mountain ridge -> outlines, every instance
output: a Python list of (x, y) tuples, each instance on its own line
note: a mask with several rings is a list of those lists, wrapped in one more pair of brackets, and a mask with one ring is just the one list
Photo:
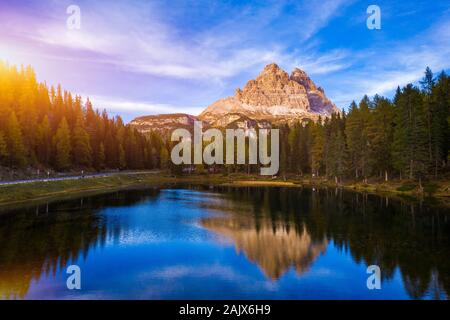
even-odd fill
[(146, 132), (150, 130), (169, 131), (177, 127), (190, 127), (194, 121), (202, 121), (205, 126), (218, 127), (238, 127), (242, 128), (251, 127), (270, 127), (275, 124), (292, 124), (297, 122), (316, 121), (320, 118), (330, 117), (332, 113), (340, 112), (334, 103), (326, 97), (324, 90), (313, 82), (306, 72), (298, 68), (294, 69), (290, 75), (274, 62), (265, 66), (256, 78), (248, 81), (243, 88), (237, 88), (234, 95), (217, 100), (206, 108), (197, 116), (179, 113), (175, 114), (163, 114), (152, 116), (145, 116), (134, 119), (130, 124), (142, 132)]

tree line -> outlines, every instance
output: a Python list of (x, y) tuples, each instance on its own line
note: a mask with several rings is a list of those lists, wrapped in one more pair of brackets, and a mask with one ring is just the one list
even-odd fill
[(313, 174), (315, 176), (324, 176), (335, 179), (350, 178), (366, 180), (370, 177), (378, 177), (387, 180), (391, 177), (418, 179), (425, 177), (437, 177), (441, 174), (448, 172), (450, 137), (449, 127), (450, 119), (450, 78), (442, 71), (436, 78), (428, 67), (419, 87), (409, 84), (402, 88), (398, 87), (393, 100), (377, 95), (372, 100), (365, 96), (358, 104), (352, 102), (347, 113), (335, 114), (330, 118), (308, 123), (282, 127), (280, 163), (281, 173)]
[[(436, 177), (449, 172), (450, 120), (450, 78), (442, 71), (436, 78), (428, 67), (419, 87), (409, 84), (402, 88), (398, 87), (393, 100), (377, 95), (372, 100), (365, 96), (358, 104), (352, 102), (347, 112), (342, 112), (316, 122), (310, 121), (280, 126), (280, 175), (286, 176), (290, 174), (332, 178), (338, 181), (349, 178), (366, 180), (373, 177), (386, 179), (395, 178), (421, 179), (425, 177)], [(261, 165), (220, 165), (177, 166), (170, 162), (170, 151), (174, 144), (168, 137), (155, 131), (145, 135), (123, 122), (119, 116), (110, 119), (106, 111), (100, 112), (94, 109), (88, 98), (84, 103), (81, 97), (62, 90), (60, 84), (55, 88), (37, 82), (34, 70), (30, 66), (19, 68), (0, 62), (0, 165), (8, 168), (41, 167), (61, 171), (75, 169), (148, 169), (157, 168), (168, 169), (177, 174), (188, 172), (258, 173)]]
[(83, 103), (81, 97), (62, 90), (60, 85), (50, 88), (44, 83), (37, 82), (34, 70), (29, 66), (19, 68), (0, 62), (0, 165), (11, 168), (23, 168), (27, 166), (51, 168), (59, 171), (82, 168), (99, 170), (108, 169), (133, 169), (156, 168), (167, 166), (169, 152), (163, 140), (156, 132), (147, 137), (123, 122), (120, 117), (110, 118), (105, 111), (101, 112), (94, 109), (89, 99)]
[[(442, 71), (436, 78), (428, 67), (419, 87), (409, 84), (402, 88), (398, 87), (393, 100), (377, 95), (371, 99), (365, 95), (359, 103), (352, 102), (347, 112), (334, 113), (330, 118), (321, 118), (317, 121), (300, 121), (293, 125), (286, 124), (277, 127), (280, 131), (280, 165), (279, 176), (293, 175), (323, 177), (339, 182), (343, 179), (352, 179), (366, 181), (370, 178), (383, 179), (387, 181), (391, 178), (409, 179), (436, 178), (449, 172), (450, 122), (450, 77)], [(259, 174), (260, 165), (248, 165), (248, 155), (249, 142), (246, 138), (246, 165), (198, 165), (193, 169), (197, 172), (213, 172)], [(171, 166), (172, 170), (178, 173), (191, 172), (193, 166)]]

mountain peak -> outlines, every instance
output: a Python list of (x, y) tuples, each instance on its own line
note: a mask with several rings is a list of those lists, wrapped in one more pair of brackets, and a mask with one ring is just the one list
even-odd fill
[(305, 78), (309, 79), (309, 77), (305, 71), (297, 67), (292, 70), (290, 78)]
[(251, 80), (249, 81), (264, 82), (266, 83), (271, 82), (278, 82), (280, 81), (285, 82), (289, 80), (289, 76), (287, 72), (282, 69), (275, 63), (271, 63), (271, 64), (266, 65), (259, 75), (257, 76), (255, 80)]
[(294, 81), (304, 86), (307, 91), (313, 90), (317, 90), (317, 87), (307, 74), (306, 72), (298, 68), (294, 68), (290, 76), (290, 80)]
[(261, 73), (268, 72), (276, 73), (280, 71), (285, 71), (278, 66), (279, 65), (275, 63), (271, 63), (267, 65), (266, 65)]
[(222, 117), (231, 114), (241, 114), (256, 120), (262, 120), (272, 122), (286, 122), (290, 123), (307, 119), (317, 120), (319, 116), (324, 117), (328, 117), (334, 112), (339, 112), (335, 105), (326, 97), (322, 88), (318, 88), (310, 78), (305, 71), (295, 68), (290, 75), (275, 63), (272, 63), (265, 66), (259, 75), (254, 79), (248, 81), (243, 89), (237, 88), (233, 97), (222, 99), (211, 105), (199, 116), (202, 120), (210, 122), (214, 125), (215, 122), (219, 121), (223, 122)]
[(248, 126), (269, 127), (273, 124), (286, 123), (290, 124), (310, 120), (317, 121), (320, 117), (324, 118), (329, 117), (333, 113), (339, 113), (338, 109), (326, 96), (322, 88), (316, 86), (304, 70), (295, 68), (290, 75), (274, 62), (265, 66), (256, 78), (248, 81), (242, 89), (237, 88), (233, 96), (220, 99), (209, 106), (197, 117), (190, 117), (186, 115), (177, 115), (172, 117), (168, 115), (155, 117), (139, 118), (131, 123), (143, 131), (148, 131), (160, 127), (167, 129), (182, 125), (188, 127), (196, 120), (202, 120), (207, 126), (218, 127), (239, 127), (243, 128)]

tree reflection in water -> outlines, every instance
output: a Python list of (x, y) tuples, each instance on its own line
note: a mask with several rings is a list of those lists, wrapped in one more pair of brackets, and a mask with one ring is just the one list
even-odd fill
[(235, 243), (237, 249), (243, 251), (249, 259), (257, 263), (268, 276), (274, 279), (279, 277), (291, 267), (295, 268), (298, 273), (305, 271), (318, 255), (326, 251), (327, 243), (331, 242), (341, 250), (349, 251), (355, 262), (380, 265), (383, 280), (392, 279), (397, 268), (400, 269), (405, 287), (411, 298), (421, 298), (428, 294), (436, 299), (449, 297), (450, 289), (450, 209), (419, 201), (409, 201), (334, 189), (288, 188), (250, 188), (215, 188), (217, 192), (225, 193), (230, 200), (224, 208), (216, 205), (209, 208), (228, 214), (222, 218), (203, 219), (203, 223), (206, 228), (232, 239)]
[(55, 275), (57, 271), (66, 267), (72, 261), (76, 261), (81, 254), (86, 259), (89, 251), (96, 247), (102, 247), (108, 239), (117, 239), (127, 228), (126, 221), (109, 220), (103, 215), (99, 214), (99, 210), (105, 207), (124, 206), (138, 203), (157, 196), (159, 191), (155, 189), (149, 190), (135, 190), (131, 192), (119, 192), (110, 194), (60, 202), (46, 203), (30, 207), (19, 208), (5, 213), (0, 212), (0, 299), (24, 298), (28, 291), (32, 281), (39, 281), (42, 276)]
[[(342, 252), (349, 252), (354, 262), (367, 265), (376, 264), (380, 266), (384, 280), (392, 279), (397, 271), (401, 272), (403, 284), (411, 298), (446, 298), (450, 292), (450, 209), (425, 202), (396, 199), (332, 189), (288, 188), (243, 188), (187, 186), (198, 191), (204, 191), (202, 201), (194, 200), (188, 204), (220, 215), (200, 217), (200, 224), (206, 229), (232, 240), (237, 250), (259, 266), (268, 279), (277, 280), (290, 269), (295, 269), (298, 275), (302, 275), (332, 245)], [(21, 298), (25, 297), (33, 281), (38, 281), (41, 277), (53, 276), (79, 257), (86, 258), (93, 248), (102, 247), (109, 241), (115, 241), (125, 234), (129, 228), (137, 228), (124, 215), (109, 216), (102, 213), (102, 209), (121, 206), (125, 207), (160, 198), (160, 190), (156, 189), (124, 191), (110, 194), (7, 210), (0, 212), (0, 298)]]

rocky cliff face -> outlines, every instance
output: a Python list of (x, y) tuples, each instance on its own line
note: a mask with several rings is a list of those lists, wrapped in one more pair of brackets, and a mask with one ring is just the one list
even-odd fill
[(204, 126), (223, 127), (269, 127), (273, 124), (304, 122), (309, 120), (316, 121), (320, 117), (324, 118), (340, 111), (326, 96), (322, 88), (316, 86), (306, 73), (298, 68), (294, 69), (290, 75), (274, 63), (266, 66), (263, 70), (255, 79), (249, 80), (243, 89), (237, 88), (234, 96), (221, 99), (208, 106), (198, 117), (182, 114), (141, 117), (134, 120), (130, 123), (143, 132), (154, 130), (169, 130), (176, 127), (191, 126), (194, 120), (200, 120), (204, 122)]
[(234, 96), (219, 100), (211, 105), (204, 111), (200, 114), (199, 119), (209, 122), (213, 127), (217, 121), (225, 122), (229, 114), (241, 114), (259, 121), (266, 121), (272, 123), (287, 123), (291, 124), (295, 122), (309, 120), (315, 121), (320, 117), (329, 117), (333, 112), (340, 112), (333, 103), (326, 97), (323, 89), (316, 86), (306, 73), (298, 68), (294, 69), (290, 75), (275, 64), (269, 64), (264, 69), (254, 80), (249, 80), (243, 89), (238, 88)]
[(158, 131), (167, 134), (175, 129), (180, 128), (192, 129), (194, 125), (194, 121), (200, 121), (197, 117), (187, 114), (178, 113), (176, 114), (166, 114), (158, 115), (144, 116), (136, 118), (130, 122), (130, 125), (133, 126), (143, 133), (149, 133), (152, 131)]

